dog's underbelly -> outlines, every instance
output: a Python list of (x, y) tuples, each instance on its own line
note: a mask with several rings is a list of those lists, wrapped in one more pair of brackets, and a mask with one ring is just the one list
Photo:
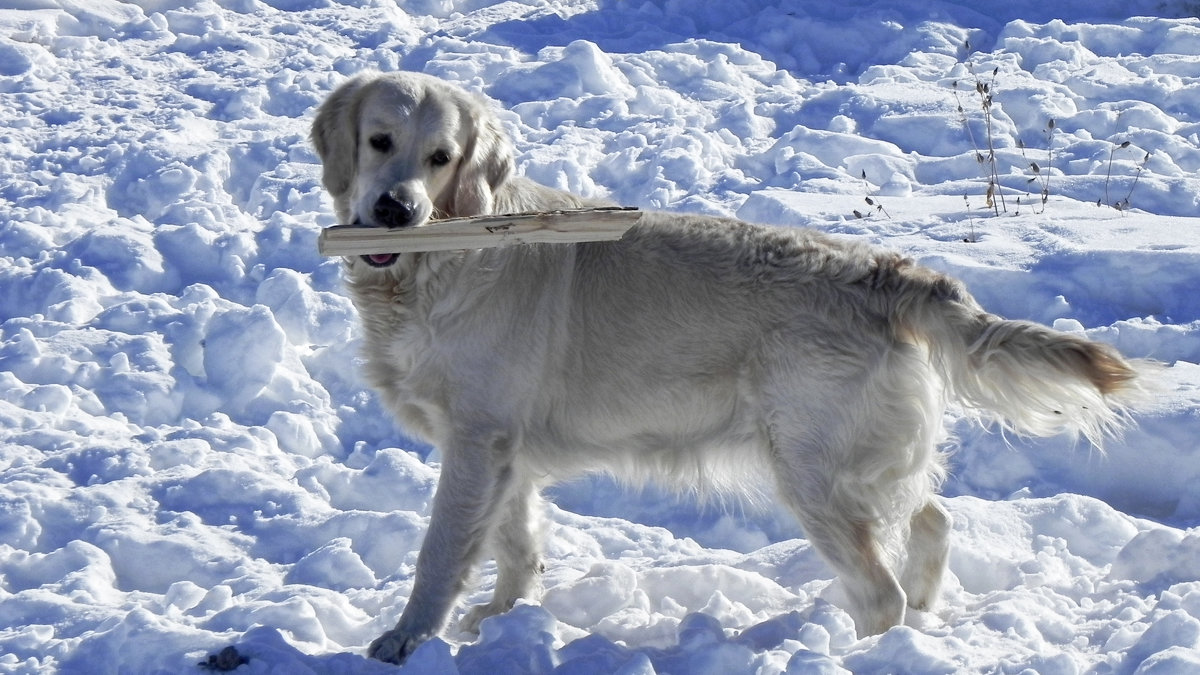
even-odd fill
[(588, 472), (607, 472), (637, 483), (650, 479), (677, 483), (690, 490), (698, 480), (709, 483), (742, 482), (745, 475), (758, 468), (769, 444), (769, 431), (756, 403), (739, 392), (737, 385), (718, 386), (702, 385), (676, 389), (648, 388), (639, 395), (598, 401), (595, 396), (580, 395), (565, 406), (562, 400), (555, 402), (552, 414), (538, 416), (525, 428), (521, 442), (529, 467), (555, 481)]

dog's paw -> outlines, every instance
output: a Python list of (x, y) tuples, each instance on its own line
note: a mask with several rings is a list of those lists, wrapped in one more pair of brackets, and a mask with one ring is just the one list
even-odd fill
[(399, 629), (393, 629), (385, 633), (371, 643), (368, 649), (368, 656), (374, 659), (399, 665), (403, 663), (416, 649), (419, 645), (428, 640), (430, 636), (423, 636), (415, 635)]
[(498, 605), (493, 602), (487, 604), (477, 605), (471, 608), (458, 622), (458, 629), (464, 632), (477, 635), (479, 632), (479, 627), (483, 620), (496, 615), (501, 614), (511, 608), (511, 603)]

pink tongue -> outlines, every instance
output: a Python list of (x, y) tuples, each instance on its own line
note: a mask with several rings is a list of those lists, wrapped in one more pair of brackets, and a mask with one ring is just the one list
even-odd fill
[(376, 263), (381, 264), (389, 262), (392, 258), (394, 254), (372, 254), (368, 257), (372, 260), (371, 261)]

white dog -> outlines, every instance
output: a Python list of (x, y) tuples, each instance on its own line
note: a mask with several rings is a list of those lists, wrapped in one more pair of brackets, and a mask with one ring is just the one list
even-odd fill
[[(907, 607), (927, 608), (935, 601), (946, 562), (950, 519), (934, 495), (945, 472), (939, 451), (944, 408), (953, 401), (1024, 434), (1081, 433), (1095, 443), (1121, 424), (1140, 369), (1109, 347), (1028, 322), (1007, 321), (983, 311), (961, 284), (891, 252), (801, 229), (766, 228), (714, 217), (646, 213), (620, 242), (364, 256), (346, 260), (349, 287), (363, 323), (367, 377), (403, 425), (440, 448), (444, 464), (411, 596), (397, 625), (370, 645), (371, 656), (397, 663), (444, 627), (472, 567), (490, 544), (499, 568), (494, 599), (463, 618), (466, 629), (536, 593), (541, 565), (538, 541), (539, 485), (582, 471), (603, 471), (638, 481), (652, 478), (737, 492), (770, 483), (845, 583), (860, 634), (875, 634), (902, 623)], [(515, 176), (511, 147), (485, 103), (428, 75), (398, 73), (355, 77), (336, 90), (317, 112), (312, 135), (341, 223), (417, 228), (434, 218), (578, 207), (584, 201)]]

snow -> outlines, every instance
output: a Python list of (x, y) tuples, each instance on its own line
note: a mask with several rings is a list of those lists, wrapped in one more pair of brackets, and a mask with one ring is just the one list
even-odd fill
[[(880, 636), (857, 640), (840, 584), (783, 511), (698, 503), (651, 488), (634, 492), (599, 477), (558, 486), (549, 493), (545, 598), (484, 622), (479, 637), (452, 629), (411, 656), (408, 672), (704, 673), (897, 672), (1183, 673), (1200, 671), (1200, 147), (1200, 25), (1194, 2), (1142, 0), (1120, 3), (971, 0), (799, 2), (770, 1), (378, 0), (16, 0), (0, 10), (0, 557), (0, 673), (182, 673), (232, 644), (249, 660), (238, 672), (385, 673), (395, 668), (365, 659), (366, 644), (395, 621), (406, 600), (437, 477), (437, 454), (397, 430), (358, 373), (356, 317), (342, 287), (339, 263), (316, 254), (319, 229), (335, 223), (307, 134), (314, 107), (345, 77), (367, 69), (426, 71), (491, 97), (516, 144), (520, 171), (546, 184), (642, 207), (722, 214), (878, 241), (962, 278), (989, 311), (1049, 323), (1169, 364), (1135, 426), (1100, 452), (1059, 439), (1017, 439), (946, 416), (956, 436), (945, 502), (955, 521), (950, 570), (939, 606)], [(986, 202), (989, 114), (1003, 209), (998, 215)], [(466, 600), (483, 602), (496, 580), (493, 565), (483, 566)]]

